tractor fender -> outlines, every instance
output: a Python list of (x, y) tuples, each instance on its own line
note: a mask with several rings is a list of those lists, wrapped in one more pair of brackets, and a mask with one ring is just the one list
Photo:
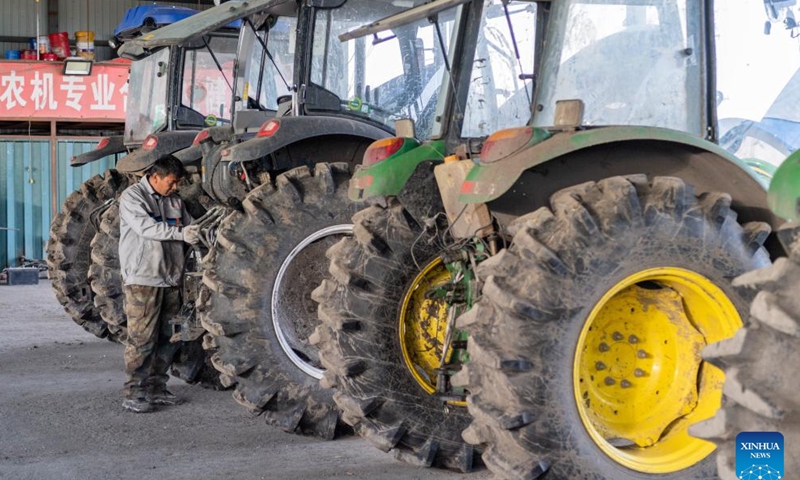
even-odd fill
[(123, 141), (123, 135), (118, 136), (112, 136), (101, 139), (96, 148), (88, 152), (78, 155), (72, 157), (70, 163), (71, 167), (78, 167), (101, 159), (109, 155), (113, 155), (128, 151)]
[(489, 203), (494, 214), (519, 215), (548, 204), (549, 197), (558, 190), (572, 185), (618, 175), (645, 174), (652, 176), (673, 176), (683, 179), (695, 188), (695, 192), (720, 191), (731, 195), (733, 208), (738, 212), (740, 222), (759, 221), (767, 222), (774, 230), (783, 223), (782, 219), (770, 211), (767, 201), (766, 182), (750, 169), (747, 164), (715, 144), (682, 132), (654, 127), (605, 127), (590, 130), (557, 133), (545, 140), (522, 149), (494, 163), (477, 165), (471, 170), (462, 186), (460, 201), (467, 203)]
[(218, 127), (211, 127), (203, 129), (201, 132), (208, 132), (207, 139), (197, 143), (192, 142), (189, 146), (173, 153), (173, 155), (181, 161), (185, 165), (192, 164), (201, 160), (206, 153), (210, 151), (212, 145), (218, 145), (222, 143), (231, 141), (235, 135), (233, 128), (228, 125)]
[[(255, 137), (251, 139), (232, 146), (222, 151), (222, 161), (231, 162), (242, 162), (254, 160), (265, 157), (281, 148), (300, 141), (317, 137), (334, 136), (345, 136), (360, 137), (375, 140), (392, 136), (389, 132), (364, 122), (342, 117), (324, 116), (299, 116), (268, 120), (280, 124), (276, 131), (270, 136)], [(324, 149), (325, 145), (320, 145), (320, 149)]]
[(145, 171), (158, 159), (166, 155), (173, 154), (179, 150), (189, 147), (192, 143), (198, 131), (192, 130), (185, 131), (163, 132), (148, 136), (147, 138), (154, 137), (158, 139), (157, 144), (152, 148), (140, 148), (122, 158), (117, 164), (117, 170), (128, 173), (140, 173)]

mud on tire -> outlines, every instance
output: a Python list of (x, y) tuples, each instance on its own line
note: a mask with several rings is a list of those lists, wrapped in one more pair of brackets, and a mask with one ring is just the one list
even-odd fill
[(791, 473), (800, 470), (800, 451), (795, 446), (800, 444), (800, 398), (797, 393), (797, 373), (800, 369), (800, 273), (800, 225), (788, 224), (778, 230), (778, 236), (789, 255), (788, 259), (779, 257), (771, 267), (747, 273), (734, 280), (734, 285), (746, 293), (758, 292), (751, 306), (749, 318), (744, 327), (731, 339), (710, 346), (704, 350), (704, 357), (725, 370), (726, 381), (723, 393), (723, 406), (714, 418), (692, 430), (693, 434), (716, 441), (718, 447), (717, 465), (720, 477), (724, 480), (734, 480), (739, 478), (735, 465), (736, 455), (736, 437), (740, 432), (776, 431), (784, 434), (784, 475), (787, 479)]
[[(709, 455), (690, 466), (653, 475), (624, 467), (599, 447), (587, 431), (576, 403), (574, 362), (584, 326), (605, 294), (613, 286), (646, 269), (666, 267), (699, 273), (717, 286), (744, 319), (748, 299), (731, 288), (732, 277), (769, 264), (769, 257), (761, 245), (770, 231), (764, 223), (738, 225), (727, 194), (711, 193), (695, 196), (691, 188), (678, 178), (636, 176), (611, 178), (565, 189), (550, 197), (551, 208), (544, 207), (511, 223), (512, 246), (478, 266), (479, 277), (485, 281), (483, 296), (472, 310), (459, 318), (458, 326), (469, 331), (470, 362), (456, 380), (470, 388), (469, 409), (475, 420), (463, 435), (470, 443), (487, 445), (483, 458), (490, 469), (502, 478), (527, 479), (573, 479), (714, 478), (714, 454)], [(648, 282), (640, 288), (664, 289)]]
[(334, 397), (348, 424), (352, 425), (358, 434), (383, 451), (393, 451), (397, 459), (420, 466), (433, 466), (466, 472), (471, 471), (479, 456), (475, 449), (461, 440), (461, 431), (469, 424), (469, 416), (463, 407), (446, 407), (441, 400), (425, 392), (408, 371), (401, 352), (399, 326), (400, 302), (406, 288), (420, 271), (419, 267), (440, 253), (442, 246), (436, 231), (423, 230), (398, 200), (389, 198), (387, 207), (372, 206), (353, 216), (354, 237), (341, 240), (327, 252), (332, 278), (324, 280), (314, 293), (314, 299), (319, 302), (320, 325), (315, 335), (326, 372), (323, 383), (339, 390)]
[(307, 342), (317, 322), (316, 305), (310, 298), (310, 292), (326, 274), (327, 262), (323, 254), (331, 243), (351, 231), (350, 219), (358, 205), (349, 202), (346, 195), (349, 167), (344, 163), (318, 163), (313, 168), (298, 167), (278, 176), (274, 184), (266, 183), (249, 193), (243, 202), (243, 211), (231, 213), (220, 225), (217, 243), (203, 261), (209, 266), (202, 279), (207, 289), (197, 302), (203, 325), (211, 334), (205, 345), (218, 349), (212, 360), (226, 384), (236, 384), (234, 399), (250, 411), (264, 416), (267, 423), (288, 432), (312, 435), (330, 439), (347, 427), (342, 423), (330, 391), (321, 387), (318, 380), (322, 373), (316, 349)]
[(95, 225), (91, 223), (90, 215), (106, 201), (114, 199), (136, 179), (132, 176), (112, 170), (108, 170), (102, 175), (96, 175), (82, 184), (79, 189), (68, 196), (60, 212), (53, 219), (50, 229), (50, 238), (46, 247), (49, 275), (58, 300), (73, 320), (87, 331), (98, 337), (117, 341), (116, 334), (110, 333), (93, 302), (93, 295), (87, 275), (91, 264), (91, 242), (96, 232)]

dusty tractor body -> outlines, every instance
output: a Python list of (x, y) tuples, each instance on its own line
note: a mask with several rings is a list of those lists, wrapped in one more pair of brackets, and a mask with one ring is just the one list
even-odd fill
[(768, 209), (764, 180), (742, 161), (716, 145), (713, 2), (575, 1), (535, 2), (537, 14), (534, 68), (535, 85), (528, 124), (476, 139), (463, 134), (464, 111), (450, 110), (455, 136), (421, 143), (402, 137), (373, 143), (350, 183), (350, 198), (373, 204), (353, 217), (355, 235), (328, 250), (331, 277), (314, 292), (322, 323), (315, 336), (327, 374), (324, 381), (340, 390), (335, 397), (349, 424), (379, 447), (425, 464), (453, 467), (446, 459), (475, 445), (489, 468), (505, 478), (707, 478), (716, 472), (714, 439), (746, 426), (735, 421), (715, 430), (706, 421), (719, 410), (725, 374), (700, 356), (704, 348), (734, 336), (744, 322), (753, 292), (734, 289), (732, 278), (764, 266), (783, 249), (769, 234), (782, 221)]

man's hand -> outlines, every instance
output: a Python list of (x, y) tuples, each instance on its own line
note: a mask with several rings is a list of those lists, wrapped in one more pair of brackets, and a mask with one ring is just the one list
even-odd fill
[(199, 244), (201, 242), (200, 237), (200, 230), (198, 225), (189, 225), (191, 226), (184, 227), (182, 231), (183, 233), (183, 241), (190, 244), (195, 245)]

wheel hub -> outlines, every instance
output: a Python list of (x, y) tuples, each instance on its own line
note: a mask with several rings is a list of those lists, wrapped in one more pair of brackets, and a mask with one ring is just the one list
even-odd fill
[(451, 282), (451, 275), (442, 261), (438, 258), (428, 264), (414, 279), (402, 300), (400, 316), (400, 341), (405, 363), (416, 380), (428, 393), (434, 393), (436, 389), (437, 370), (441, 361), (448, 318), (448, 305), (444, 296), (436, 294), (443, 291)]
[(596, 318), (584, 346), (581, 381), (582, 395), (590, 406), (589, 414), (599, 433), (606, 439), (625, 439), (641, 447), (647, 447), (655, 444), (669, 425), (692, 410), (697, 402), (697, 383), (682, 380), (697, 377), (701, 360), (700, 352), (705, 344), (703, 337), (688, 320), (680, 296), (671, 288), (647, 289), (634, 285), (624, 290), (610, 300)]
[(721, 289), (701, 275), (680, 268), (653, 268), (630, 276), (611, 288), (592, 309), (583, 328), (577, 345), (574, 364), (574, 391), (578, 409), (584, 426), (597, 445), (615, 461), (637, 471), (652, 473), (670, 473), (692, 466), (714, 451), (714, 444), (688, 436), (688, 427), (692, 424), (710, 418), (720, 406), (724, 374), (718, 369), (702, 361), (701, 352), (706, 345), (733, 336), (742, 323), (735, 307)]
[(467, 334), (456, 330), (454, 317), (469, 301), (465, 288), (469, 283), (470, 274), (454, 264), (445, 264), (441, 258), (436, 258), (427, 264), (411, 283), (402, 298), (399, 323), (399, 337), (404, 362), (409, 371), (420, 386), (429, 394), (436, 394), (446, 405), (466, 407), (463, 392), (451, 387), (449, 379), (469, 357), (466, 352)]

